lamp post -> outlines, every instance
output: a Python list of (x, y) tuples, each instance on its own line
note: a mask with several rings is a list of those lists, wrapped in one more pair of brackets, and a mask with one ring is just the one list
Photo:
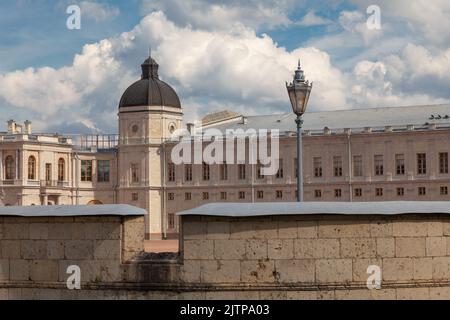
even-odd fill
[(297, 71), (296, 69), (294, 76), (293, 82), (289, 84), (286, 81), (286, 86), (293, 111), (297, 117), (295, 121), (297, 125), (297, 202), (303, 202), (303, 185), (302, 162), (302, 154), (301, 150), (302, 146), (302, 139), (301, 130), (303, 122), (302, 116), (305, 112), (312, 87), (312, 83), (305, 79), (303, 70), (301, 68), (299, 59)]

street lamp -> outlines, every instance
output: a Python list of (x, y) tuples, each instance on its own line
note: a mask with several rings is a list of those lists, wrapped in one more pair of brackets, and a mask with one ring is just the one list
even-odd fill
[(312, 81), (310, 84), (308, 80), (305, 80), (304, 73), (300, 65), (300, 60), (299, 60), (297, 69), (294, 75), (293, 82), (289, 84), (286, 81), (286, 86), (289, 96), (293, 111), (297, 116), (296, 120), (297, 128), (297, 201), (302, 203), (303, 199), (303, 186), (302, 163), (302, 156), (301, 152), (302, 144), (302, 139), (301, 130), (303, 122), (302, 116), (305, 112), (309, 98), (312, 87)]

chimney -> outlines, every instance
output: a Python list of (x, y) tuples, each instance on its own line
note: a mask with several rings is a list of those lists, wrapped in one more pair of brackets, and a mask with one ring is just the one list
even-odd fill
[(190, 135), (192, 135), (193, 131), (194, 125), (193, 123), (187, 123), (187, 129)]
[(28, 120), (27, 119), (24, 123), (25, 130), (25, 134), (31, 134), (32, 132), (32, 122)]
[(8, 126), (8, 134), (14, 134), (16, 131), (16, 125), (15, 121), (11, 119), (7, 122)]
[(248, 118), (244, 116), (242, 118), (242, 124), (246, 125), (247, 123), (248, 125)]

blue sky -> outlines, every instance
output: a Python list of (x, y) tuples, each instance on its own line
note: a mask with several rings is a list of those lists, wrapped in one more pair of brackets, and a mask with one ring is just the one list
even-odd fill
[[(185, 110), (185, 118), (190, 121), (201, 118), (207, 112), (230, 109), (249, 114), (289, 112), (289, 102), (285, 92), (284, 81), (289, 80), (299, 57), (308, 78), (315, 82), (309, 111), (403, 105), (447, 103), (450, 99), (449, 87), (450, 81), (450, 3), (443, 0), (383, 0), (377, 1), (381, 16), (380, 28), (372, 31), (366, 24), (371, 15), (366, 12), (372, 1), (333, 0), (323, 1), (285, 0), (238, 1), (200, 0), (73, 0), (3, 0), (0, 9), (0, 122), (12, 118), (22, 121), (30, 117), (39, 131), (82, 132), (115, 132), (117, 125), (117, 104), (124, 89), (139, 77), (139, 65), (146, 57), (149, 45), (161, 66), (161, 77), (177, 90)], [(66, 7), (72, 4), (81, 6), (81, 30), (67, 30), (66, 25)]]

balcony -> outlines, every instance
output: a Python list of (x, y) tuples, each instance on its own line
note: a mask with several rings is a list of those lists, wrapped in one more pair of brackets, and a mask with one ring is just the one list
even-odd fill
[(41, 180), (40, 183), (40, 187), (47, 188), (62, 188), (69, 187), (69, 182), (65, 181), (51, 180)]

